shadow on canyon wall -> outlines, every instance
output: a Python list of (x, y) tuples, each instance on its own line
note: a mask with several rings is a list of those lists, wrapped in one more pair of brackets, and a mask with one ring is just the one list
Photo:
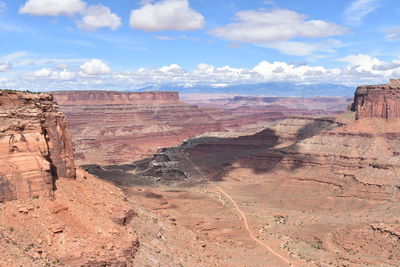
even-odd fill
[(302, 167), (307, 160), (306, 155), (299, 155), (297, 142), (313, 136), (327, 127), (326, 121), (314, 120), (298, 130), (295, 135), (293, 144), (281, 149), (273, 148), (284, 141), (273, 129), (267, 128), (253, 135), (243, 136), (233, 138), (205, 137), (188, 140), (179, 147), (162, 149), (160, 153), (150, 158), (123, 165), (114, 165), (108, 166), (90, 165), (82, 166), (89, 172), (99, 177), (113, 182), (120, 186), (149, 185), (169, 184), (174, 182), (193, 183), (203, 183), (202, 179), (187, 179), (191, 177), (201, 178), (199, 173), (184, 156), (183, 152), (210, 180), (221, 181), (238, 161), (241, 166), (252, 169), (255, 174), (269, 173), (278, 168), (282, 168), (281, 164), (284, 159), (289, 159), (292, 163), (288, 168), (292, 171)]
[(281, 164), (284, 159), (289, 160), (293, 164), (284, 167), (292, 171), (302, 167), (305, 162), (309, 161), (307, 155), (300, 155), (299, 152), (298, 142), (312, 137), (327, 127), (326, 122), (314, 120), (300, 128), (295, 135), (293, 144), (283, 148), (276, 149), (275, 147), (285, 140), (280, 137), (273, 129), (266, 129), (253, 135), (237, 137), (238, 138), (215, 138), (211, 141), (205, 142), (198, 140), (201, 144), (188, 148), (184, 150), (190, 159), (213, 181), (222, 181), (229, 171), (238, 163), (242, 166), (249, 168), (256, 174), (269, 173), (277, 169), (282, 168)]

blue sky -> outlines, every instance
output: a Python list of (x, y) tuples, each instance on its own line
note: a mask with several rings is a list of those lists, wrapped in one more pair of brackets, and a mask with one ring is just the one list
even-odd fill
[(251, 0), (120, 0), (116, 1), (66, 0), (2, 0), (0, 4), (0, 88), (45, 90), (66, 89), (133, 89), (154, 84), (177, 84), (191, 87), (197, 84), (209, 84), (220, 87), (232, 84), (284, 81), (305, 83), (330, 82), (351, 85), (363, 83), (379, 83), (391, 78), (400, 77), (400, 3), (396, 0), (342, 0), (328, 1), (306, 0)]

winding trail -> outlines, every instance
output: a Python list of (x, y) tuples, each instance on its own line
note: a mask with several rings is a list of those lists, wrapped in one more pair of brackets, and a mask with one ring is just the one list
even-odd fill
[(265, 243), (256, 237), (251, 230), (246, 216), (245, 214), (240, 208), (233, 198), (221, 188), (214, 182), (208, 178), (194, 162), (185, 154), (183, 150), (182, 149), (182, 154), (187, 161), (194, 167), (201, 176), (211, 184), (227, 198), (228, 198), (242, 218), (243, 223), (245, 228), (248, 233), (250, 238), (261, 246), (265, 248), (274, 255), (284, 262), (290, 266), (294, 266), (289, 260), (279, 254), (275, 251), (269, 246)]

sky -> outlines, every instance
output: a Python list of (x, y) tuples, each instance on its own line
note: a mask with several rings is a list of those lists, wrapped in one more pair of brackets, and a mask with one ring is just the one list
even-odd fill
[(1, 0), (0, 5), (0, 88), (47, 91), (52, 90), (91, 89), (119, 90), (136, 89), (152, 85), (174, 84), (188, 88), (206, 84), (222, 88), (229, 85), (269, 82), (320, 83), (333, 83), (349, 85), (384, 83), (390, 78), (400, 78), (400, 4), (398, 0), (339, 0), (331, 1), (309, 0), (116, 0)]

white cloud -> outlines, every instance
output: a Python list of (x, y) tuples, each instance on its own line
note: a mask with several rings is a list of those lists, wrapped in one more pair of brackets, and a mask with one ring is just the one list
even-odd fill
[(321, 66), (296, 65), (290, 64), (283, 62), (273, 62), (263, 61), (253, 68), (253, 72), (254, 71), (262, 75), (266, 79), (270, 81), (287, 81), (308, 82), (313, 79), (320, 79), (326, 81), (326, 80), (320, 78), (323, 76), (328, 76), (340, 73), (340, 69), (327, 69)]
[(37, 77), (47, 77), (51, 76), (52, 70), (48, 68), (44, 68), (42, 69), (41, 69), (32, 73), (32, 76)]
[(152, 32), (156, 31), (175, 30), (181, 31), (202, 29), (204, 25), (204, 17), (196, 11), (190, 8), (188, 0), (163, 0), (154, 4), (148, 1), (140, 9), (132, 10), (130, 18), (130, 27)]
[(212, 84), (210, 85), (214, 88), (223, 88), (228, 87), (228, 84), (226, 83), (214, 83), (216, 84)]
[[(275, 47), (279, 45), (277, 42), (287, 41), (294, 38), (314, 38), (325, 37), (344, 34), (348, 32), (346, 28), (336, 24), (320, 20), (307, 20), (306, 16), (290, 10), (280, 9), (275, 9), (268, 11), (257, 11), (249, 10), (236, 13), (236, 22), (214, 29), (210, 32), (215, 36), (232, 41), (249, 43), (259, 45), (267, 45), (275, 42)], [(293, 50), (293, 43), (285, 46), (291, 45), (292, 47), (286, 49)]]
[(0, 2), (0, 14), (5, 13), (7, 9), (7, 6), (5, 2), (1, 1)]
[(98, 59), (93, 59), (91, 60), (86, 62), (82, 65), (80, 67), (81, 71), (82, 69), (83, 74), (91, 75), (95, 75), (108, 74), (112, 72), (111, 68), (105, 63), (102, 60)]
[(364, 18), (369, 14), (373, 12), (378, 8), (379, 8), (379, 0), (354, 0), (346, 9), (344, 13), (345, 18), (347, 22), (351, 25), (357, 26), (361, 24)]
[(168, 66), (164, 66), (159, 69), (159, 71), (163, 72), (164, 73), (176, 73), (181, 71), (182, 70), (180, 66), (176, 64), (172, 64)]
[(41, 69), (33, 72), (28, 75), (28, 79), (41, 79), (60, 80), (71, 80), (75, 78), (76, 74), (73, 72), (66, 70), (59, 71), (48, 68), (43, 68)]
[(12, 68), (12, 64), (9, 62), (0, 62), (0, 72), (4, 72), (10, 70)]
[(39, 16), (55, 16), (64, 15), (71, 16), (79, 12), (83, 11), (86, 7), (86, 3), (80, 0), (29, 0), (18, 10), (22, 14), (27, 14)]
[(81, 20), (78, 21), (78, 27), (85, 30), (95, 30), (102, 27), (107, 27), (114, 30), (121, 26), (121, 18), (115, 14), (111, 12), (110, 8), (102, 5), (98, 5), (94, 6), (90, 6), (82, 12), (83, 16)]
[(385, 63), (376, 58), (363, 54), (358, 54), (356, 55), (352, 55), (345, 57), (339, 60), (341, 61), (349, 63), (351, 67), (355, 67), (358, 70), (364, 70), (369, 71), (373, 70), (374, 66), (379, 66)]
[(72, 16), (79, 13), (80, 18), (75, 20), (78, 27), (84, 30), (92, 31), (103, 27), (107, 27), (114, 30), (121, 26), (121, 18), (117, 15), (111, 12), (109, 7), (102, 5), (87, 5), (87, 3), (81, 0), (29, 0), (18, 10), (22, 14), (27, 14), (39, 16), (62, 16), (60, 15)]
[(61, 58), (44, 58), (32, 53), (25, 51), (18, 51), (8, 54), (0, 55), (0, 62), (9, 62), (13, 68), (28, 67), (38, 66), (43, 67), (53, 67), (60, 70), (69, 68), (69, 64), (76, 65), (74, 66), (84, 63), (89, 59), (81, 58), (67, 58), (69, 59)]
[[(26, 73), (22, 72), (7, 72), (7, 86), (16, 89), (31, 89), (40, 88), (40, 90), (73, 89), (105, 89), (112, 88), (118, 90), (140, 88), (150, 86), (161, 86), (165, 84), (189, 87), (195, 87), (199, 85), (208, 85), (214, 87), (225, 87), (230, 85), (266, 82), (327, 83), (336, 83), (350, 85), (377, 83), (383, 83), (392, 78), (400, 77), (400, 59), (391, 61), (384, 61), (369, 55), (359, 54), (357, 55), (349, 55), (339, 60), (343, 63), (343, 67), (329, 68), (317, 65), (297, 64), (275, 61), (262, 61), (252, 68), (237, 68), (230, 66), (215, 66), (204, 63), (199, 64), (195, 69), (191, 70), (184, 69), (177, 64), (172, 64), (155, 68), (141, 68), (137, 70), (114, 72), (100, 59), (93, 59), (86, 62), (78, 68), (72, 68), (66, 65), (39, 68), (35, 71)], [(15, 77), (11, 78), (13, 73)]]

